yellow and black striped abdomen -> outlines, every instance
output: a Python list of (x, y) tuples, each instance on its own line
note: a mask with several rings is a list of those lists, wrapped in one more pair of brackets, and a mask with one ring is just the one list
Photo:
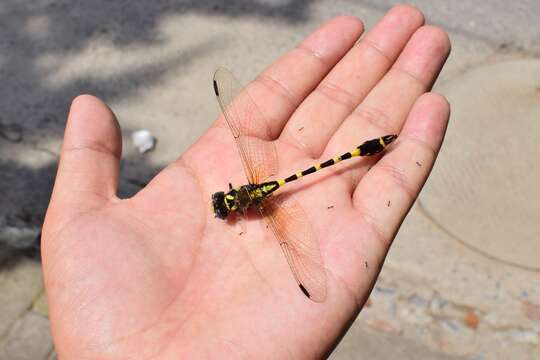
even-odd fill
[(335, 157), (324, 162), (313, 166), (305, 170), (292, 175), (286, 178), (271, 182), (269, 184), (278, 183), (277, 187), (273, 186), (272, 188), (272, 192), (276, 190), (280, 186), (293, 181), (322, 169), (336, 164), (344, 160), (359, 156), (371, 156), (381, 152), (387, 146), (395, 140), (397, 136), (395, 135), (388, 135), (382, 137), (364, 142), (352, 151), (345, 153), (340, 156)]

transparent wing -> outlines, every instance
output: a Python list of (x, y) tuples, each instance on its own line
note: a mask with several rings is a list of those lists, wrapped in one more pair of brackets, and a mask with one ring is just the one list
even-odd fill
[(323, 264), (318, 242), (311, 229), (310, 225), (304, 212), (298, 203), (290, 197), (279, 195), (274, 197), (269, 197), (264, 203), (260, 210), (264, 218), (278, 241), (287, 260), (290, 268), (300, 288), (307, 297), (316, 302), (323, 302), (326, 297), (326, 272)]
[(269, 177), (276, 174), (278, 165), (277, 151), (273, 142), (265, 139), (270, 139), (268, 126), (262, 114), (246, 90), (242, 87), (229, 70), (220, 67), (214, 74), (214, 90), (226, 121), (236, 141), (247, 178), (250, 183), (257, 184), (262, 182)]

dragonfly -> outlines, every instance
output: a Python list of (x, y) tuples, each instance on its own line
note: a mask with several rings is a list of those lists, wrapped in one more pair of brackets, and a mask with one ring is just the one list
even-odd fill
[(226, 122), (234, 138), (248, 183), (234, 188), (230, 182), (228, 191), (219, 191), (212, 194), (212, 205), (214, 217), (225, 220), (234, 213), (246, 216), (249, 209), (255, 209), (263, 218), (279, 244), (300, 290), (306, 297), (315, 302), (324, 302), (327, 294), (326, 273), (318, 241), (300, 204), (291, 196), (282, 196), (273, 193), (289, 183), (345, 160), (361, 156), (371, 156), (381, 152), (396, 139), (397, 135), (388, 135), (367, 141), (350, 151), (291, 175), (285, 178), (270, 180), (278, 172), (278, 155), (275, 143), (271, 141), (269, 127), (262, 114), (246, 89), (242, 87), (231, 72), (224, 68), (218, 68), (214, 74), (213, 83), (214, 91)]

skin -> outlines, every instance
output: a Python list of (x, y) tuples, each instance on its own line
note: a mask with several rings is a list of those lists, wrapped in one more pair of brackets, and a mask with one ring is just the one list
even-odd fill
[(270, 125), (269, 140), (275, 141), (279, 153), (280, 175), (286, 175), (353, 148), (365, 140), (388, 134), (400, 134), (396, 142), (377, 158), (351, 160), (296, 182), (288, 188), (302, 205), (319, 242), (327, 274), (327, 295), (325, 303), (314, 303), (301, 294), (277, 245), (261, 219), (251, 218), (238, 224), (215, 219), (209, 207), (211, 193), (227, 189), (229, 181), (238, 186), (246, 182), (233, 140), (221, 117), (194, 145), (160, 173), (134, 197), (120, 200), (116, 195), (121, 151), (120, 128), (111, 110), (97, 98), (85, 94), (76, 98), (70, 108), (55, 186), (43, 229), (42, 246), (43, 267), (54, 341), (60, 359), (172, 359), (252, 358), (308, 359), (324, 357), (335, 347), (365, 303), (396, 233), (427, 178), (443, 139), (449, 115), (449, 102), (430, 90), (450, 51), (449, 39), (443, 30), (425, 25), (422, 14), (412, 6), (395, 6), (358, 42), (364, 27), (357, 18), (345, 16), (332, 19), (264, 71), (247, 89)]

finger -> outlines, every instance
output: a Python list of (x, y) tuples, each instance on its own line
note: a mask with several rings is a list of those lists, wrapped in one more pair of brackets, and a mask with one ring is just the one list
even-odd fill
[[(447, 34), (441, 29), (431, 26), (424, 26), (416, 31), (393, 66), (358, 107), (344, 122), (332, 138), (326, 150), (326, 155), (331, 156), (336, 152), (343, 152), (344, 148), (352, 148), (357, 146), (368, 139), (390, 134), (398, 134), (413, 105), (419, 97), (430, 88), (438, 75), (449, 53), (450, 45)], [(352, 191), (369, 165), (373, 163), (374, 159), (363, 159), (364, 166), (355, 168), (347, 173)]]
[[(350, 16), (340, 16), (332, 19), (311, 34), (295, 48), (271, 65), (251, 83), (247, 87), (249, 93), (269, 125), (269, 136), (273, 139), (277, 137), (292, 113), (305, 98), (344, 54), (353, 46), (363, 31), (363, 25), (357, 18)], [(217, 126), (222, 126), (220, 118)]]
[(348, 52), (300, 106), (286, 126), (280, 138), (290, 144), (298, 144), (310, 157), (319, 157), (326, 146), (329, 140), (341, 123), (359, 104), (390, 68), (413, 34), (424, 22), (424, 18), (421, 12), (414, 7), (401, 5), (392, 8), (358, 44), (352, 48)]
[(121, 155), (121, 137), (119, 125), (113, 113), (101, 100), (89, 95), (82, 95), (73, 100), (68, 117), (60, 159), (51, 202), (55, 206), (70, 207), (64, 211), (82, 210), (106, 202), (115, 197), (119, 172), (119, 162)]
[(376, 256), (386, 252), (405, 216), (416, 199), (432, 168), (442, 142), (450, 114), (450, 106), (444, 97), (434, 93), (426, 93), (417, 100), (396, 142), (389, 150), (370, 170), (362, 179), (353, 194), (353, 206), (368, 227), (374, 240), (372, 245)]

